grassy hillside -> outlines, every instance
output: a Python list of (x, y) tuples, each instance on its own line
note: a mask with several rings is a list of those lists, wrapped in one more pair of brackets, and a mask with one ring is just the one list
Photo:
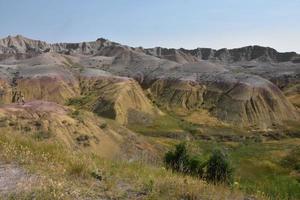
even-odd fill
[[(154, 121), (153, 125), (145, 126), (130, 126), (133, 130), (147, 136), (155, 144), (159, 144), (163, 146), (167, 149), (171, 148), (176, 144), (184, 140), (187, 142), (190, 151), (206, 160), (214, 149), (219, 148), (223, 149), (228, 155), (235, 169), (235, 181), (241, 191), (247, 194), (251, 194), (262, 195), (270, 199), (300, 199), (300, 171), (297, 164), (297, 154), (295, 155), (295, 149), (299, 148), (300, 144), (299, 133), (299, 125), (291, 122), (287, 122), (288, 126), (287, 129), (269, 133), (261, 132), (252, 132), (228, 126), (215, 126), (192, 123), (174, 116), (172, 113)], [(294, 164), (294, 169), (291, 164), (285, 165), (283, 164), (286, 157), (291, 158), (289, 162)]]
[[(262, 195), (269, 199), (300, 199), (300, 176), (299, 159), (297, 156), (299, 152), (300, 139), (292, 138), (287, 138), (287, 139), (259, 142), (250, 141), (238, 142), (197, 141), (195, 140), (187, 141), (187, 143), (190, 151), (195, 155), (199, 156), (202, 160), (206, 160), (214, 149), (219, 148), (227, 153), (235, 171), (235, 186), (245, 193), (250, 194)], [(158, 137), (151, 138), (157, 143), (168, 146), (172, 146), (180, 141), (179, 140), (170, 138)]]
[[(12, 163), (25, 170), (34, 177), (29, 187), (21, 188), (4, 194), (4, 198), (19, 199), (161, 199), (243, 199), (247, 197), (258, 199), (300, 199), (300, 173), (299, 168), (300, 162), (297, 156), (300, 139), (290, 137), (299, 131), (298, 124), (288, 123), (291, 135), (256, 133), (234, 128), (223, 124), (217, 126), (201, 124), (186, 120), (186, 116), (178, 117), (172, 113), (167, 113), (156, 118), (148, 125), (136, 124), (127, 125), (132, 131), (111, 120), (105, 119), (85, 110), (71, 108), (48, 102), (37, 101), (28, 103), (26, 108), (20, 105), (8, 105), (0, 108), (0, 161), (6, 163)], [(234, 185), (229, 186), (208, 184), (204, 180), (166, 170), (163, 161), (163, 155), (181, 141), (186, 141), (192, 154), (200, 156), (203, 160), (207, 159), (215, 148), (221, 148), (228, 154), (235, 171)]]
[(48, 140), (39, 140), (32, 138), (11, 133), (2, 133), (0, 136), (0, 152), (1, 160), (17, 163), (20, 167), (24, 168), (37, 177), (37, 184), (29, 190), (19, 191), (7, 195), (12, 199), (44, 199), (96, 199), (100, 198), (109, 199), (221, 199), (243, 199), (244, 195), (236, 189), (231, 189), (224, 186), (216, 186), (210, 185), (201, 180), (187, 176), (172, 173), (163, 167), (155, 166), (150, 166), (140, 162), (128, 162), (117, 160), (113, 160), (104, 159), (92, 154), (84, 153), (80, 151), (71, 151), (67, 149), (59, 143)]

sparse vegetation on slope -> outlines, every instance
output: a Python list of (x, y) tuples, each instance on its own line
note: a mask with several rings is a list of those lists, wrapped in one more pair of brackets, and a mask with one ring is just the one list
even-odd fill
[(187, 149), (185, 143), (181, 143), (175, 146), (175, 151), (169, 151), (165, 154), (164, 161), (166, 165), (167, 169), (172, 169), (173, 171), (191, 175), (201, 178), (203, 177), (203, 169), (205, 165), (201, 162), (201, 160), (197, 157), (196, 156), (192, 157), (188, 154)]
[(209, 155), (212, 149), (216, 148), (216, 146), (224, 149), (228, 152), (230, 160), (235, 170), (235, 180), (238, 184), (239, 188), (247, 193), (263, 194), (271, 199), (291, 199), (295, 200), (300, 198), (300, 190), (299, 175), (295, 174), (293, 169), (282, 166), (282, 159), (287, 159), (286, 154), (288, 154), (296, 147), (300, 144), (300, 139), (284, 139), (286, 140), (264, 142), (260, 143), (253, 142), (253, 141), (245, 143), (227, 142), (220, 143), (214, 142), (196, 142), (194, 145), (195, 151), (200, 151), (204, 155)]
[[(4, 198), (19, 199), (181, 199), (185, 200), (212, 199), (255, 199), (293, 200), (300, 199), (299, 170), (299, 108), (299, 55), (295, 53), (278, 53), (274, 49), (255, 46), (229, 50), (197, 49), (193, 50), (156, 48), (152, 49), (133, 48), (102, 39), (93, 42), (49, 44), (19, 36), (0, 39), (0, 168), (2, 161), (10, 162), (9, 166), (28, 171), (34, 178), (33, 188), (19, 188), (12, 193), (3, 193)], [(184, 140), (186, 145), (179, 144), (174, 151), (169, 149)], [(232, 176), (232, 165), (235, 170), (234, 183)], [(213, 150), (221, 148), (222, 152)]]
[(152, 167), (138, 162), (130, 163), (123, 161), (113, 161), (101, 158), (92, 154), (87, 154), (79, 151), (73, 152), (66, 149), (61, 144), (50, 141), (37, 141), (32, 138), (24, 136), (3, 133), (0, 137), (0, 153), (1, 159), (10, 162), (15, 162), (40, 178), (42, 183), (28, 191), (15, 191), (15, 193), (9, 195), (11, 199), (32, 199), (33, 196), (36, 199), (91, 199), (104, 198), (133, 199), (137, 198), (142, 199), (216, 199), (220, 198), (231, 199), (243, 199), (243, 195), (239, 192), (222, 186), (212, 186), (198, 179), (187, 176), (172, 173), (160, 167)]
[(169, 151), (165, 154), (165, 158), (164, 158), (166, 166), (176, 172), (187, 174), (198, 177), (198, 178), (202, 178), (214, 184), (224, 184), (231, 185), (233, 182), (233, 170), (229, 162), (227, 157), (224, 152), (219, 149), (215, 149), (207, 160), (205, 160), (199, 156), (192, 156), (189, 154), (185, 143), (181, 143), (175, 146), (175, 151)]

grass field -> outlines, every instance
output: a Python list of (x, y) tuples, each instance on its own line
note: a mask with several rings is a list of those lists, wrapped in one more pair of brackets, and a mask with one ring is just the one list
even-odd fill
[(49, 140), (37, 140), (31, 137), (27, 137), (11, 133), (7, 134), (3, 133), (0, 136), (0, 155), (2, 161), (16, 163), (38, 177), (39, 184), (35, 188), (28, 191), (15, 191), (15, 193), (8, 195), (10, 199), (47, 199), (85, 199), (90, 198), (94, 199), (98, 198), (121, 199), (192, 199), (243, 199), (244, 195), (237, 189), (229, 188), (221, 185), (217, 186), (211, 185), (201, 180), (192, 177), (174, 173), (165, 169), (163, 166), (151, 166), (138, 162), (129, 162), (117, 160), (110, 160), (101, 158), (92, 154), (88, 154), (78, 151), (70, 151), (59, 143)]
[[(300, 199), (300, 171), (294, 168), (282, 164), (282, 162), (287, 156), (292, 154), (293, 150), (299, 148), (300, 144), (300, 139), (291, 138), (293, 139), (287, 139), (276, 141), (268, 141), (260, 143), (256, 143), (252, 141), (243, 143), (231, 142), (201, 141), (187, 141), (189, 149), (192, 153), (203, 158), (203, 160), (207, 159), (213, 149), (219, 148), (226, 152), (229, 156), (230, 161), (235, 169), (235, 183), (238, 188), (247, 194), (253, 194), (266, 196), (267, 198), (276, 200), (289, 199), (294, 199), (292, 200)], [(168, 146), (172, 146), (180, 141), (173, 139), (157, 138), (153, 138), (156, 142)], [(300, 158), (296, 157), (291, 161), (298, 160), (298, 164)]]
[[(300, 147), (300, 139), (285, 137), (279, 140), (273, 140), (269, 138), (264, 138), (258, 135), (253, 136), (253, 133), (228, 127), (206, 127), (181, 120), (169, 114), (163, 118), (156, 120), (152, 126), (147, 127), (133, 126), (133, 130), (149, 137), (154, 142), (169, 148), (180, 142), (188, 136), (191, 136), (192, 139), (185, 140), (193, 153), (202, 156), (205, 160), (214, 148), (220, 148), (227, 152), (232, 164), (235, 169), (235, 181), (241, 190), (248, 194), (264, 195), (271, 199), (281, 200), (284, 199), (300, 199), (300, 172), (287, 166), (282, 165), (282, 161), (285, 157), (293, 152), (293, 149)], [(299, 132), (299, 125), (294, 123), (288, 123), (288, 131)], [(239, 141), (234, 141), (231, 137), (237, 135), (246, 137), (251, 136), (250, 139), (246, 139)], [(197, 135), (203, 134), (203, 132), (208, 136), (215, 136), (208, 140), (197, 139)], [(219, 140), (221, 138), (225, 138), (225, 141)]]
[[(254, 196), (258, 199), (280, 199), (292, 200), (300, 199), (300, 178), (298, 165), (292, 163), (300, 163), (296, 149), (300, 144), (300, 139), (287, 137), (279, 140), (258, 140), (248, 139), (237, 141), (231, 139), (232, 135), (247, 136), (251, 134), (241, 130), (228, 127), (211, 127), (192, 123), (175, 117), (170, 114), (156, 119), (147, 126), (135, 124), (128, 127), (140, 134), (150, 144), (160, 149), (161, 162), (153, 163), (138, 161), (125, 161), (114, 157), (104, 159), (91, 152), (66, 147), (57, 137), (40, 137), (30, 136), (30, 129), (25, 133), (13, 131), (13, 129), (2, 129), (0, 136), (0, 160), (11, 163), (15, 163), (25, 169), (38, 178), (36, 186), (32, 189), (23, 191), (16, 191), (8, 197), (12, 199), (67, 199), (138, 199), (241, 199)], [(187, 142), (190, 153), (201, 156), (205, 161), (215, 148), (221, 148), (228, 154), (235, 171), (234, 186), (211, 185), (200, 179), (176, 173), (166, 170), (162, 162), (164, 153), (178, 143), (183, 141)], [(69, 114), (83, 122), (87, 119), (75, 111)], [(210, 140), (199, 139), (198, 135), (214, 136)], [(291, 124), (290, 130), (297, 131), (297, 125)], [(219, 139), (226, 135), (225, 140)], [(107, 119), (108, 126), (112, 125)], [(11, 130), (6, 132), (2, 130)]]

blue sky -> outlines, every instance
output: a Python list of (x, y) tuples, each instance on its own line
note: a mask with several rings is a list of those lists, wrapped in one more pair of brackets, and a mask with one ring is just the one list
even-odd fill
[(101, 37), (132, 46), (154, 47), (154, 46), (194, 48), (199, 47), (226, 48), (238, 47), (255, 44), (274, 47), (280, 51), (295, 51), (300, 52), (300, 0), (171, 0), (44, 0), (0, 0), (0, 37), (19, 34), (31, 38), (43, 40), (50, 42), (68, 42), (91, 41)]

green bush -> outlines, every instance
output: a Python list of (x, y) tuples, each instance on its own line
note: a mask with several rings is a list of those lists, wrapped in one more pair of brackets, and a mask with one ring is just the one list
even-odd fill
[(103, 176), (100, 170), (98, 169), (96, 169), (92, 171), (91, 174), (92, 177), (100, 181), (104, 180), (103, 179)]
[(166, 153), (165, 157), (165, 161), (167, 168), (170, 168), (175, 171), (182, 172), (187, 172), (188, 168), (189, 159), (189, 155), (187, 153), (187, 149), (185, 143), (181, 143), (177, 145), (174, 152), (170, 151)]
[(189, 173), (194, 176), (196, 176), (200, 178), (203, 177), (204, 171), (205, 163), (201, 162), (201, 161), (198, 156), (197, 158), (196, 156), (192, 158), (189, 161)]
[(76, 110), (74, 111), (70, 114), (74, 117), (80, 116), (78, 115), (80, 114), (79, 110)]
[(75, 119), (78, 120), (79, 123), (84, 123), (84, 119), (80, 110), (74, 110), (73, 112), (69, 113), (69, 117), (70, 116)]
[(179, 172), (196, 176), (201, 177), (202, 177), (203, 173), (203, 166), (199, 158), (195, 157), (191, 158), (187, 151), (186, 145), (185, 143), (181, 143), (177, 145), (176, 144), (175, 151), (170, 151), (165, 154), (165, 158), (164, 160), (167, 168)]
[(75, 105), (73, 106), (82, 106), (83, 104), (84, 103), (82, 98), (70, 98), (72, 99), (68, 99), (67, 103), (65, 104), (69, 106)]
[(175, 146), (175, 151), (168, 151), (165, 155), (164, 161), (166, 165), (167, 169), (170, 169), (174, 171), (190, 175), (195, 176), (199, 178), (205, 178), (209, 182), (216, 184), (220, 183), (223, 184), (228, 184), (230, 185), (233, 181), (233, 169), (226, 155), (222, 151), (218, 150), (214, 150), (208, 160), (204, 162), (201, 158), (196, 156), (192, 157), (188, 154), (187, 148), (185, 143), (181, 143)]
[(36, 131), (33, 135), (33, 138), (37, 140), (42, 140), (51, 138), (53, 135), (54, 134), (50, 131), (46, 131), (42, 130), (37, 132)]
[(66, 170), (69, 174), (69, 175), (77, 177), (89, 177), (87, 176), (91, 175), (93, 176), (87, 163), (89, 163), (86, 160), (78, 158), (74, 158), (74, 159), (69, 161), (67, 166)]
[(231, 184), (233, 181), (233, 170), (227, 157), (221, 150), (214, 150), (212, 154), (207, 162), (206, 169), (206, 180), (215, 184), (220, 183)]

